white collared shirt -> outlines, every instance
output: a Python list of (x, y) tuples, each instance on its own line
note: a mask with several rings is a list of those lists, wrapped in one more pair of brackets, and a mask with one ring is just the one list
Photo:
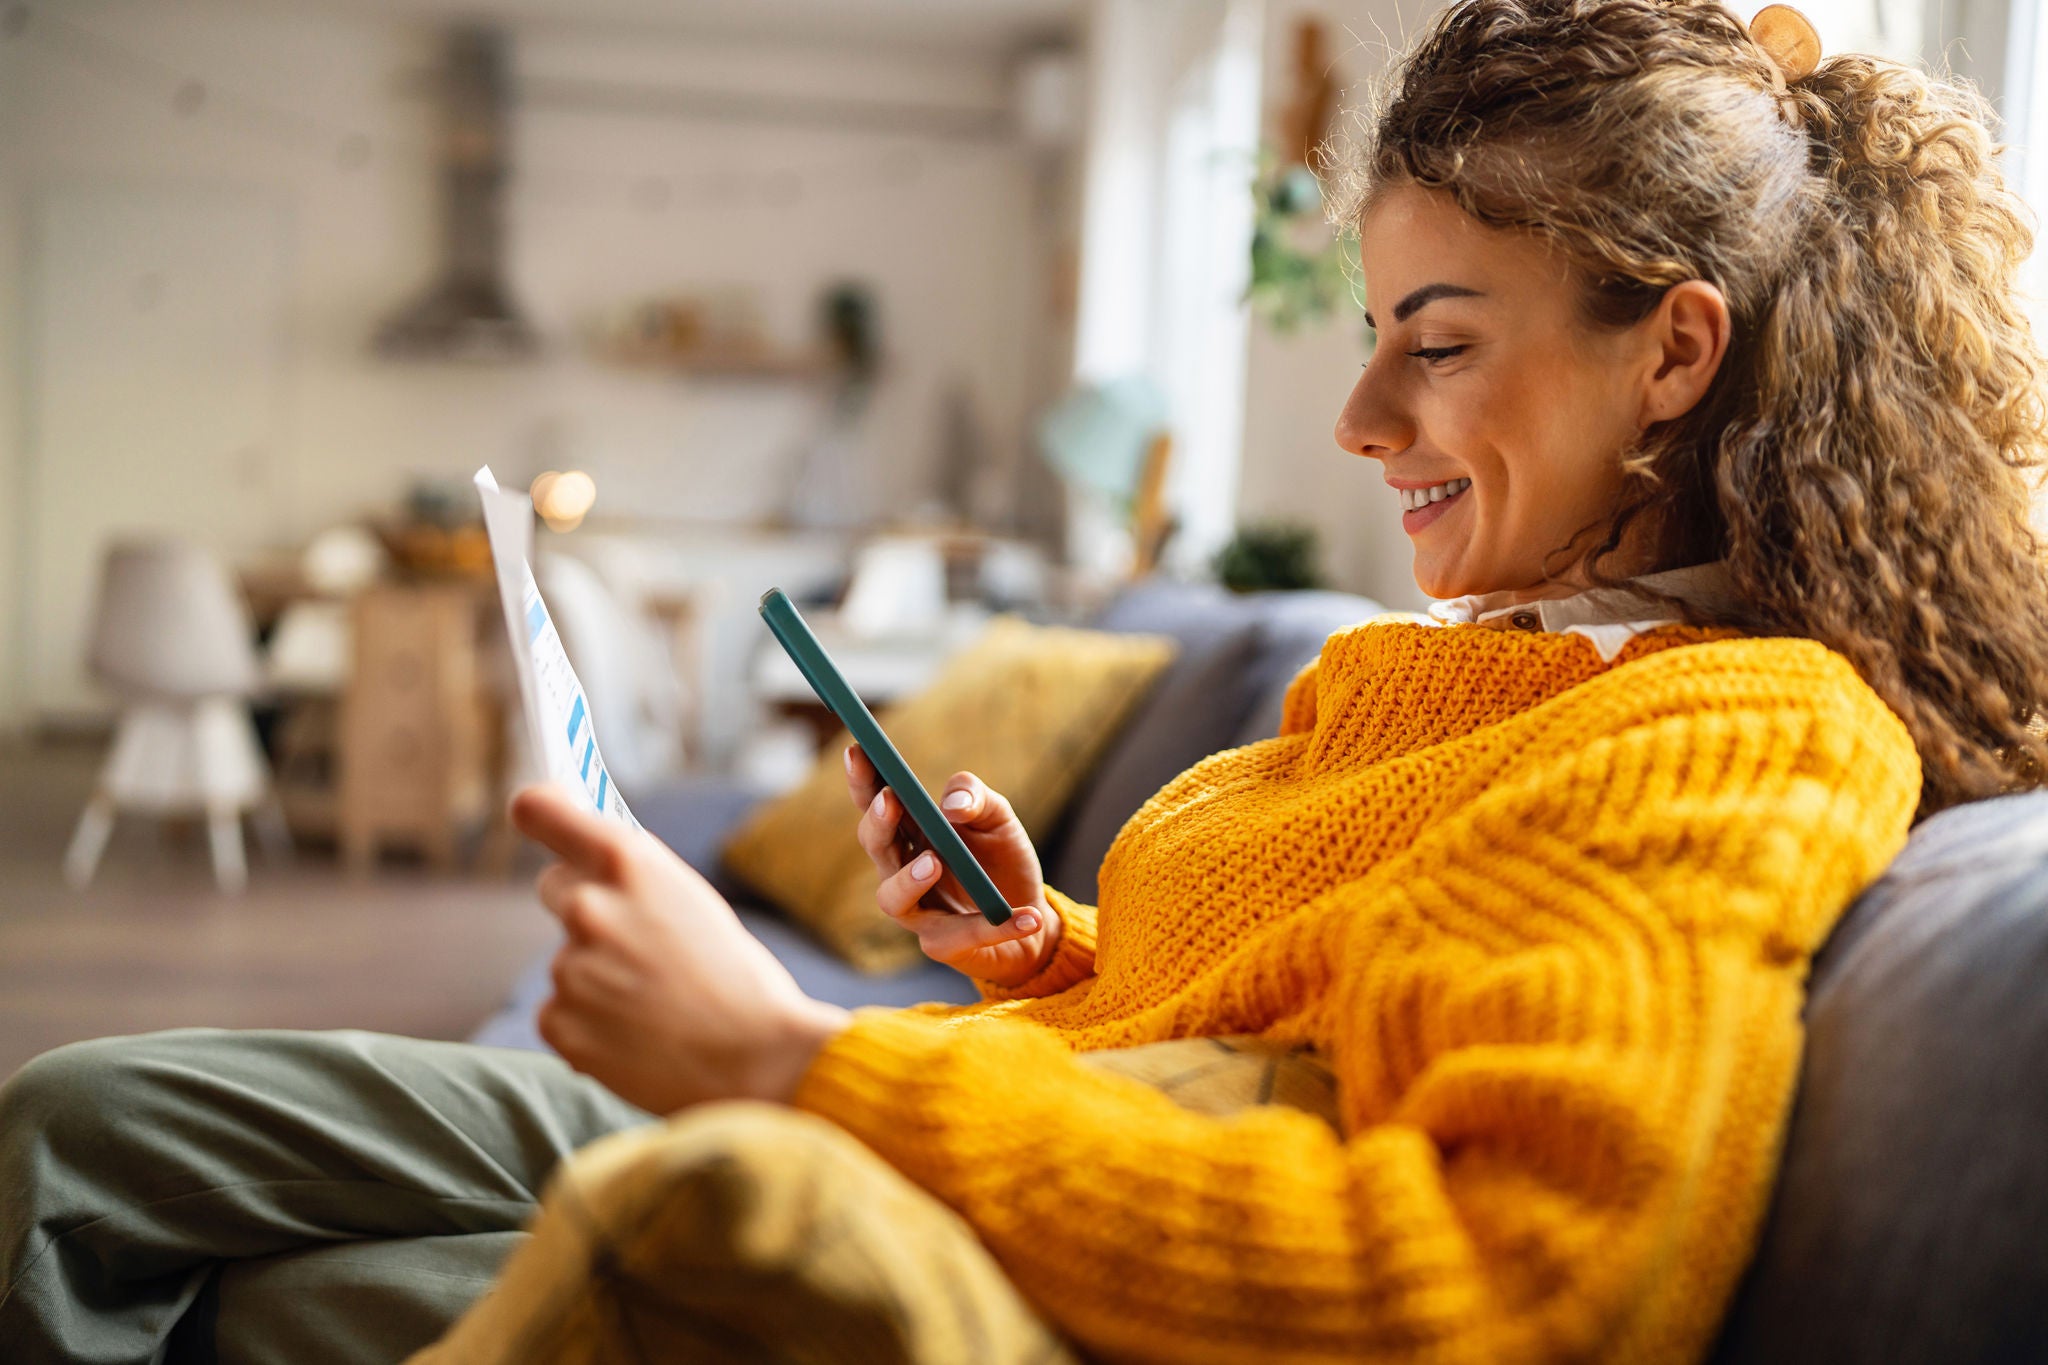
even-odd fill
[[(1591, 589), (1569, 596), (1515, 603), (1515, 590), (1470, 595), (1432, 603), (1428, 615), (1439, 624), (1479, 624), (1493, 628), (1580, 634), (1590, 639), (1604, 661), (1611, 661), (1630, 640), (1649, 629), (1680, 622), (1667, 605), (1624, 587)], [(1736, 604), (1724, 562), (1718, 561), (1644, 576), (1631, 581), (1712, 610), (1726, 610)]]

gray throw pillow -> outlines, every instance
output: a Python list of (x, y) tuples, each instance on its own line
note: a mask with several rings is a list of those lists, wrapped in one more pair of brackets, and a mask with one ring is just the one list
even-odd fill
[(1773, 1362), (1941, 1365), (2048, 1360), (2048, 792), (2033, 792), (1952, 808), (1922, 825), (1890, 870), (1853, 905), (1816, 960), (1806, 1012), (1808, 1046), (1781, 1171), (1762, 1241), (1711, 1359), (1719, 1365)]
[(1172, 635), (1180, 645), (1183, 656), (1202, 652), (1251, 618), (1250, 599), (1231, 593), (1214, 583), (1191, 582), (1155, 577), (1124, 587), (1104, 606), (1090, 624), (1092, 628), (1111, 632)]

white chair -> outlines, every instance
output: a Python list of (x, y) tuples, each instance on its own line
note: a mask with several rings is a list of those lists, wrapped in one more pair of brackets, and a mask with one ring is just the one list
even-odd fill
[(206, 818), (216, 880), (224, 892), (240, 891), (248, 878), (240, 823), (243, 812), (264, 809), (277, 839), (284, 840), (265, 763), (247, 703), (259, 676), (248, 616), (222, 566), (204, 550), (174, 540), (115, 543), (106, 553), (89, 656), (94, 673), (122, 697), (122, 710), (112, 748), (64, 860), (67, 879), (78, 888), (90, 883), (119, 813), (127, 809), (159, 815), (200, 814)]
[(682, 685), (654, 624), (630, 609), (596, 568), (581, 559), (561, 552), (538, 555), (534, 569), (567, 655), (586, 691), (612, 778), (629, 796), (673, 775), (680, 767), (682, 752)]

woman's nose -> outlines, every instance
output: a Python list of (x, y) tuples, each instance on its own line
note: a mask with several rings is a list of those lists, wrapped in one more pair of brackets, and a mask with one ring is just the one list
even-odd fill
[(1383, 459), (1406, 449), (1414, 440), (1413, 425), (1390, 392), (1380, 366), (1369, 363), (1362, 371), (1340, 413), (1334, 433), (1337, 444), (1349, 453)]

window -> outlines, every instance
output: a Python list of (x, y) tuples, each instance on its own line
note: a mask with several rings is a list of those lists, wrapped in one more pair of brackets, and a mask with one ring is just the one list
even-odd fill
[(1916, 0), (1802, 0), (1797, 7), (1810, 19), (1821, 37), (1823, 53), (1860, 52), (1911, 62), (1927, 55), (1922, 5)]

